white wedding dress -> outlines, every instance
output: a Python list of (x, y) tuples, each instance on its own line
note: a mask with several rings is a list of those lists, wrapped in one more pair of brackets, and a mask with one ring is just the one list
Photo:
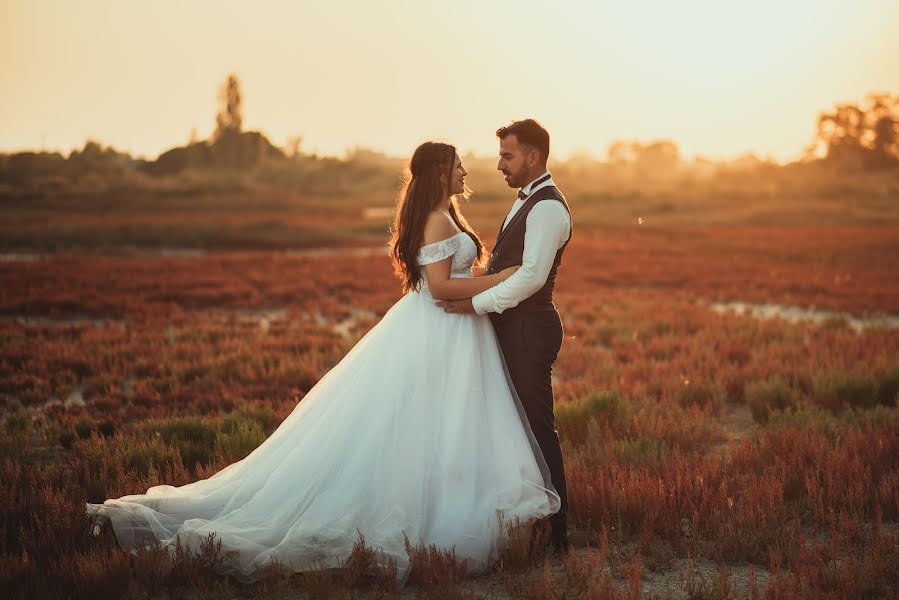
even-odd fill
[[(178, 536), (182, 545), (195, 551), (212, 531), (228, 556), (224, 571), (247, 583), (257, 579), (256, 569), (274, 560), (296, 571), (340, 566), (350, 554), (360, 532), (369, 546), (396, 560), (400, 581), (405, 582), (411, 566), (404, 545), (404, 533), (412, 543), (454, 550), (457, 559), (466, 561), (471, 572), (481, 570), (496, 554), (501, 522), (527, 521), (552, 515), (559, 509), (559, 499), (511, 384), (491, 325), (487, 316), (450, 314), (437, 307), (425, 283), (420, 291), (407, 292), (339, 363), (314, 386), (271, 436), (250, 454), (206, 479), (179, 487), (160, 485), (141, 493), (86, 506), (88, 513), (110, 521), (120, 546), (136, 548), (160, 543), (172, 550)], [(452, 256), (452, 278), (468, 277), (477, 251), (469, 235), (462, 233), (420, 249), (419, 264), (428, 264)]]

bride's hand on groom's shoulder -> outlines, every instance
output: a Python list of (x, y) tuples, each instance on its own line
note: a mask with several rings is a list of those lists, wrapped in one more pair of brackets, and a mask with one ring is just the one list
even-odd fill
[(471, 273), (473, 277), (481, 277), (486, 275), (486, 267), (476, 265), (471, 267)]

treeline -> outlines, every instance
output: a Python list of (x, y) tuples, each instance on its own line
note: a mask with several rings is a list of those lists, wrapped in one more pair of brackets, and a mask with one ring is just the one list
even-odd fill
[[(243, 131), (242, 98), (239, 81), (233, 73), (227, 78), (220, 91), (215, 133), (207, 140), (193, 140), (185, 146), (171, 148), (152, 161), (138, 158), (91, 140), (65, 157), (60, 152), (23, 152), (0, 155), (0, 198), (91, 194), (131, 190), (164, 193), (188, 193), (222, 189), (249, 189), (274, 188), (328, 196), (363, 190), (383, 191), (397, 189), (404, 158), (395, 158), (367, 149), (351, 150), (345, 158), (323, 157), (300, 152), (300, 138), (294, 138), (285, 149), (276, 146), (260, 131)], [(815, 173), (826, 171), (832, 175), (861, 174), (879, 171), (899, 172), (899, 94), (869, 94), (862, 104), (844, 103), (819, 114), (814, 141), (805, 151), (802, 161), (782, 166), (769, 159), (747, 155), (731, 161), (685, 160), (673, 140), (612, 142), (603, 160), (586, 153), (553, 163), (554, 171), (563, 170), (586, 180), (647, 187), (723, 177), (788, 176), (810, 165)], [(494, 159), (468, 156), (465, 163), (479, 170), (491, 170)]]
[(23, 152), (0, 155), (0, 198), (76, 195), (135, 190), (165, 194), (176, 193), (188, 194), (217, 190), (272, 188), (302, 190), (318, 194), (338, 194), (361, 185), (369, 185), (379, 189), (396, 185), (403, 160), (389, 158), (378, 153), (360, 149), (350, 152), (344, 160), (299, 152), (300, 138), (294, 138), (286, 149), (277, 147), (260, 131), (243, 131), (242, 96), (238, 79), (233, 73), (227, 78), (220, 91), (215, 133), (207, 140), (191, 140), (187, 145), (172, 148), (152, 160), (137, 158), (90, 139), (82, 149), (72, 151), (67, 157), (58, 152)]
[(827, 161), (850, 170), (875, 170), (899, 167), (899, 96), (886, 93), (873, 93), (867, 95), (862, 104), (845, 103), (836, 105), (832, 111), (820, 113), (817, 123), (816, 143), (806, 150), (806, 155), (812, 158), (822, 154)]
[(189, 193), (222, 189), (228, 190), (274, 188), (323, 194), (340, 193), (368, 184), (380, 189), (396, 185), (403, 160), (385, 157), (366, 151), (352, 152), (344, 159), (303, 154), (288, 156), (258, 132), (241, 132), (208, 142), (197, 142), (167, 151), (154, 160), (144, 160), (89, 140), (82, 149), (72, 151), (67, 158), (58, 152), (24, 152), (0, 155), (0, 198), (91, 194), (133, 190), (161, 193)]

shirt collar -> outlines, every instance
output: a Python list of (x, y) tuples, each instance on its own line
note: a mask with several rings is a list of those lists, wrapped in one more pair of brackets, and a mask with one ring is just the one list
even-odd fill
[[(535, 182), (550, 174), (548, 170), (530, 182), (520, 190), (528, 197), (533, 191), (537, 191), (531, 189)], [(551, 175), (549, 179), (541, 184), (540, 187), (543, 187), (552, 183)]]

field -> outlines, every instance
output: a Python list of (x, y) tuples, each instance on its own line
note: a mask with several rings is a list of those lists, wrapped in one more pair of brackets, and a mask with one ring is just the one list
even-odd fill
[[(386, 256), (386, 229), (392, 193), (388, 185), (365, 198), (232, 189), (211, 193), (9, 200), (0, 209), (0, 429), (0, 586), (10, 598), (317, 597), (532, 598), (669, 597), (700, 598), (893, 597), (899, 581), (899, 200), (895, 181), (868, 180), (850, 201), (836, 192), (805, 192), (784, 184), (761, 193), (731, 186), (720, 203), (715, 188), (697, 184), (697, 193), (567, 190), (575, 217), (574, 239), (560, 271), (557, 299), (566, 333), (554, 374), (557, 422), (566, 460), (575, 550), (567, 557), (523, 557), (520, 533), (513, 532), (492, 573), (467, 579), (446, 555), (414, 547), (412, 583), (400, 592), (365, 570), (370, 557), (362, 543), (345, 571), (292, 576), (277, 572), (253, 587), (215, 576), (216, 548), (199, 555), (127, 554), (106, 529), (95, 538), (83, 504), (208, 476), (254, 449), (401, 295)], [(507, 204), (501, 189), (491, 189), (465, 209), (488, 244)]]

